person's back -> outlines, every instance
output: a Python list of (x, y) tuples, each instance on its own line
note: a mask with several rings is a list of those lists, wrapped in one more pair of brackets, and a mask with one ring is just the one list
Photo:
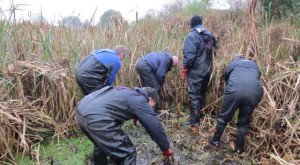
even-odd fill
[(252, 60), (248, 60), (244, 58), (240, 58), (235, 60), (230, 63), (226, 70), (226, 78), (227, 86), (225, 87), (231, 87), (232, 90), (239, 91), (243, 93), (247, 92), (248, 95), (252, 93), (256, 93), (256, 91), (260, 85), (260, 71), (258, 65)]
[(84, 93), (86, 95), (87, 95), (95, 91), (104, 87), (105, 86), (111, 86), (121, 65), (120, 59), (121, 61), (127, 53), (127, 49), (123, 46), (122, 45), (118, 45), (114, 50), (108, 49), (98, 49), (87, 56), (79, 63), (76, 69), (76, 79), (80, 87)]
[(200, 122), (200, 119), (203, 115), (202, 109), (205, 103), (205, 94), (208, 89), (208, 85), (212, 71), (213, 67), (212, 62), (215, 51), (217, 44), (215, 38), (212, 33), (203, 27), (202, 22), (202, 18), (196, 15), (191, 18), (191, 26), (192, 30), (185, 39), (184, 43), (183, 52), (183, 64), (182, 71), (180, 79), (184, 82), (186, 77), (188, 84), (188, 94), (190, 98), (190, 126), (199, 126)]
[(135, 114), (137, 109), (132, 109), (133, 103), (139, 104), (144, 103), (145, 107), (141, 110), (150, 115), (155, 115), (153, 110), (148, 104), (148, 99), (146, 93), (142, 94), (143, 93), (142, 89), (139, 94), (137, 91), (130, 88), (124, 87), (120, 87), (117, 86), (113, 87), (106, 87), (99, 90), (88, 95), (81, 100), (77, 107), (82, 115), (89, 116), (94, 116), (96, 121), (104, 121), (103, 118), (106, 118), (105, 123), (107, 120), (112, 121), (116, 120), (121, 123), (127, 120), (135, 118)]
[(263, 91), (260, 81), (260, 71), (258, 65), (252, 60), (246, 60), (242, 54), (238, 54), (234, 56), (236, 56), (226, 69), (225, 74), (226, 86), (224, 92), (224, 96), (220, 113), (217, 120), (217, 124), (213, 138), (208, 140), (209, 142), (215, 149), (219, 149), (221, 137), (226, 126), (228, 122), (230, 122), (235, 114), (236, 110), (239, 109), (237, 126), (238, 128), (238, 132), (236, 140), (236, 152), (241, 153), (244, 151), (245, 137), (247, 135), (249, 127), (251, 120), (251, 115), (261, 99)]
[(177, 65), (178, 61), (178, 58), (167, 52), (152, 52), (148, 54), (147, 54), (139, 59), (136, 65), (136, 69), (141, 78), (142, 84), (142, 86), (151, 87), (156, 89), (158, 93), (160, 93), (161, 87), (165, 82), (165, 77), (167, 72)]
[[(165, 75), (166, 72), (171, 70), (172, 68), (173, 58), (172, 54), (165, 52), (162, 53), (158, 52), (151, 52), (143, 57), (148, 63), (151, 67), (155, 73), (160, 72), (162, 69), (163, 73), (160, 73), (158, 74)], [(162, 81), (161, 79), (160, 81)]]
[(132, 89), (127, 87), (107, 86), (84, 97), (78, 104), (75, 112), (76, 118), (80, 128), (87, 137), (93, 142), (95, 147), (94, 151), (95, 157), (100, 158), (94, 162), (106, 162), (106, 155), (118, 164), (135, 164), (136, 152), (133, 144), (127, 135), (121, 128), (123, 122), (130, 119), (138, 119), (142, 125), (150, 135), (151, 139), (155, 141), (162, 150), (164, 155), (168, 155), (173, 154), (163, 128), (156, 116), (152, 107), (159, 100), (155, 89), (145, 88), (136, 88)]
[(81, 115), (86, 116), (90, 116), (90, 122), (99, 122), (103, 121), (105, 122), (118, 120), (116, 121), (123, 122), (133, 118), (133, 115), (130, 109), (126, 99), (121, 93), (115, 90), (111, 90), (112, 87), (105, 87), (92, 93), (83, 98), (78, 105), (77, 109), (79, 110)]
[(184, 67), (189, 69), (191, 72), (191, 70), (195, 70), (195, 74), (200, 74), (199, 71), (200, 70), (206, 74), (210, 73), (212, 70), (212, 60), (214, 55), (213, 53), (213, 49), (216, 48), (216, 42), (214, 37), (211, 32), (210, 32), (206, 29), (202, 27), (200, 28), (196, 28), (191, 31), (187, 37), (185, 41), (183, 52), (184, 54), (183, 63)]

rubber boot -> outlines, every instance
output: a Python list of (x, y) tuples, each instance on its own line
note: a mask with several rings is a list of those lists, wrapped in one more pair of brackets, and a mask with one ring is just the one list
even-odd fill
[(244, 152), (245, 139), (248, 132), (248, 128), (243, 127), (239, 127), (238, 130), (238, 132), (236, 140), (236, 151), (238, 154), (242, 154), (240, 153)]
[(218, 122), (216, 127), (214, 135), (212, 139), (209, 139), (209, 142), (212, 147), (217, 150), (219, 149), (220, 145), (220, 140), (221, 138), (225, 128), (226, 128), (226, 124), (219, 122)]
[(199, 110), (191, 109), (190, 110), (190, 123), (192, 127), (198, 127), (200, 123), (200, 118), (203, 116), (202, 112), (198, 109)]
[(190, 123), (192, 127), (195, 127), (199, 126), (200, 122), (200, 119), (203, 115), (201, 111), (201, 103), (199, 98), (191, 98), (190, 105)]
[(95, 145), (94, 146), (94, 165), (107, 165), (107, 156), (102, 149)]

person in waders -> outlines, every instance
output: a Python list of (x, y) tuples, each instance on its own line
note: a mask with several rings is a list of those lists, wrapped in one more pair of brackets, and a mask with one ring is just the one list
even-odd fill
[(260, 79), (261, 74), (258, 66), (253, 60), (249, 60), (245, 59), (245, 56), (241, 54), (238, 54), (234, 56), (233, 60), (226, 69), (225, 74), (226, 86), (225, 88), (223, 101), (221, 110), (217, 120), (217, 124), (213, 138), (208, 140), (214, 149), (219, 149), (220, 145), (220, 140), (227, 123), (231, 121), (237, 109), (239, 109), (237, 126), (238, 130), (235, 146), (236, 153), (241, 153), (244, 151), (245, 139), (249, 129), (250, 122), (251, 116), (254, 110), (257, 106), (260, 101), (263, 94), (263, 91)]
[(157, 90), (158, 94), (159, 94), (161, 90), (161, 86), (165, 83), (165, 77), (166, 73), (172, 69), (172, 67), (173, 67), (177, 66), (178, 62), (178, 58), (167, 52), (152, 52), (144, 56), (139, 59), (136, 65), (136, 69), (141, 78), (142, 84), (142, 86), (149, 87), (151, 87)]
[(205, 95), (212, 71), (213, 65), (212, 61), (215, 54), (215, 50), (217, 47), (215, 38), (211, 32), (210, 32), (202, 26), (202, 18), (196, 15), (191, 18), (190, 23), (192, 30), (185, 39), (183, 50), (183, 64), (182, 71), (180, 79), (184, 82), (187, 76), (188, 88), (188, 94), (190, 98), (190, 126), (195, 127), (199, 126), (200, 119), (203, 115), (201, 110), (204, 106), (205, 100)]
[(138, 119), (142, 126), (146, 129), (152, 140), (154, 140), (160, 148), (162, 152), (162, 154), (173, 160), (174, 154), (170, 147), (169, 142), (162, 126), (155, 115), (153, 108), (159, 100), (156, 90), (150, 87), (136, 88), (106, 86), (84, 97), (77, 105), (75, 112), (77, 122), (82, 132), (94, 143), (94, 165), (107, 165), (107, 156), (118, 165), (136, 165), (136, 150), (131, 140), (121, 128), (123, 122), (132, 119)]
[(117, 45), (114, 50), (108, 49), (98, 49), (93, 52), (84, 58), (78, 65), (76, 69), (76, 74), (75, 74), (77, 82), (79, 85), (85, 96), (93, 92), (106, 86), (108, 86), (112, 85), (115, 78), (121, 65), (121, 60), (125, 57), (127, 53), (127, 49), (123, 46), (121, 45)]

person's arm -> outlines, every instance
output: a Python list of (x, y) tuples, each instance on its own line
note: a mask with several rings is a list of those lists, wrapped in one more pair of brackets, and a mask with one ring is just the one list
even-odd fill
[[(156, 77), (159, 83), (159, 84), (163, 84), (165, 81), (165, 75), (167, 71), (168, 67), (167, 69), (166, 58), (167, 57), (162, 57), (162, 59), (161, 57), (158, 65), (158, 68), (156, 73)], [(162, 54), (160, 54), (164, 56), (166, 55)]]
[(119, 69), (120, 69), (121, 63), (119, 60), (116, 60), (114, 63), (114, 67), (112, 72), (109, 77), (107, 81), (107, 85), (106, 83), (107, 86), (111, 86), (117, 74)]
[(145, 97), (137, 94), (135, 95), (131, 95), (128, 97), (126, 97), (130, 106), (130, 108), (135, 116), (146, 130), (147, 132), (150, 136), (153, 141), (155, 141), (162, 151), (167, 151), (170, 147), (169, 142), (166, 135), (164, 131), (164, 129), (155, 115), (153, 108), (150, 106)]

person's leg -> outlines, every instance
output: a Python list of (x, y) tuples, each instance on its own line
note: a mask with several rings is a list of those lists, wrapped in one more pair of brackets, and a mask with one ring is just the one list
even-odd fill
[(107, 165), (107, 156), (103, 150), (96, 144), (94, 142), (94, 153), (93, 157), (94, 161), (94, 165)]
[(142, 86), (145, 87), (151, 87), (157, 90), (158, 94), (160, 93), (160, 89), (161, 89), (160, 85), (156, 78), (155, 74), (150, 66), (145, 60), (141, 59), (139, 59), (138, 63), (137, 61), (136, 69), (141, 78), (142, 82)]
[(201, 88), (203, 80), (203, 77), (197, 72), (200, 72), (192, 69), (190, 70), (189, 71), (187, 76), (188, 86), (188, 94), (190, 98), (190, 122), (192, 126), (199, 126), (200, 119), (203, 115), (201, 111), (201, 104), (202, 106), (201, 99)]
[(191, 126), (195, 126), (195, 127), (199, 126), (201, 117), (203, 116), (202, 112), (199, 110), (201, 109), (200, 98), (199, 98), (195, 95), (190, 93), (189, 95), (190, 97), (190, 122)]
[(208, 86), (210, 79), (210, 75), (211, 75), (208, 71), (207, 74), (206, 73), (201, 84), (200, 101), (200, 109), (203, 115), (202, 109), (205, 107), (205, 99), (206, 93), (208, 90)]
[(91, 136), (90, 136), (85, 127), (86, 127), (86, 124), (82, 116), (80, 115), (75, 111), (76, 119), (79, 126), (82, 132), (91, 140), (94, 145), (93, 155), (93, 159), (94, 165), (107, 165), (107, 156), (104, 151), (100, 148)]
[(236, 109), (240, 106), (241, 98), (237, 96), (235, 92), (228, 92), (229, 88), (225, 89), (225, 92), (223, 101), (221, 111), (218, 117), (217, 121), (216, 131), (215, 129), (214, 137), (211, 139), (209, 139), (209, 143), (216, 149), (218, 149), (220, 145), (219, 143), (220, 141), (225, 128), (228, 122), (231, 121), (235, 113)]
[(129, 138), (121, 128), (121, 125), (114, 121), (103, 121), (105, 122), (97, 123), (93, 123), (89, 124), (89, 126), (87, 130), (88, 133), (99, 147), (104, 151), (106, 155), (110, 157), (115, 163), (120, 164), (135, 164), (136, 160), (136, 152), (135, 148), (133, 144)]
[(225, 121), (220, 118), (219, 118), (217, 122), (217, 124), (214, 135), (212, 139), (209, 139), (209, 143), (211, 144), (214, 149), (219, 149), (220, 145), (220, 141), (223, 133), (226, 127), (227, 123)]
[(244, 152), (244, 148), (246, 137), (247, 133), (248, 135), (249, 126), (250, 125), (246, 126), (238, 127), (238, 131), (235, 145), (236, 148), (235, 149), (237, 153), (241, 153)]
[[(161, 88), (161, 87), (158, 81), (157, 80), (155, 75), (150, 66), (145, 60), (141, 59), (140, 58), (136, 65), (136, 69), (138, 73), (140, 76), (142, 82), (142, 86), (145, 87), (151, 87), (155, 89), (159, 95)], [(159, 108), (159, 104), (156, 104), (154, 108), (155, 113), (158, 114), (159, 114), (158, 110)]]
[(247, 98), (245, 98), (243, 104), (240, 109), (238, 119), (237, 128), (238, 126), (238, 131), (236, 141), (236, 152), (238, 153), (242, 153), (244, 150), (245, 141), (249, 130), (249, 126), (251, 121), (252, 114), (254, 110), (257, 106), (261, 98), (261, 94), (259, 90), (257, 95), (249, 96), (247, 94)]

